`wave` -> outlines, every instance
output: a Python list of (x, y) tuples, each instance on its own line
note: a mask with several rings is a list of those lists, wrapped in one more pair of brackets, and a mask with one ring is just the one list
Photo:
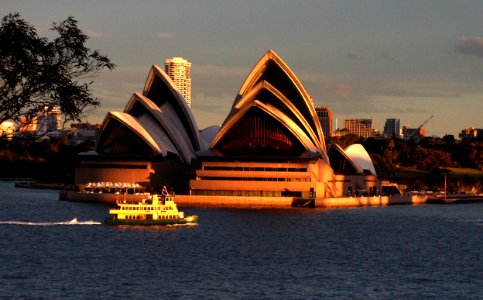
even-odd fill
[(466, 223), (480, 225), (478, 226), (483, 226), (483, 219), (471, 219), (463, 221)]
[(175, 227), (190, 226), (198, 226), (198, 223), (187, 223), (183, 224), (169, 224), (165, 226), (171, 227)]
[(53, 222), (40, 222), (18, 221), (0, 221), (0, 225), (14, 225), (33, 226), (52, 226), (73, 225), (102, 225), (102, 223), (100, 222), (89, 220), (91, 221), (80, 221), (76, 218), (73, 219), (69, 221)]

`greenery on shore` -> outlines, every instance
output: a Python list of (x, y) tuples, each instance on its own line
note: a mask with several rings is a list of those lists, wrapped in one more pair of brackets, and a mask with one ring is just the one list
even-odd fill
[(483, 188), (483, 141), (474, 139), (456, 140), (453, 136), (449, 135), (439, 138), (428, 137), (421, 140), (412, 140), (408, 141), (396, 138), (388, 139), (366, 139), (353, 135), (346, 136), (330, 138), (328, 142), (329, 148), (332, 143), (337, 143), (344, 148), (351, 144), (361, 143), (370, 155), (380, 179), (398, 183), (404, 185), (410, 190), (419, 190), (423, 189), (434, 190), (441, 190), (444, 183), (444, 173), (449, 180), (449, 191), (481, 192)]
[(78, 145), (69, 145), (66, 139), (60, 139), (56, 141), (47, 141), (37, 142), (25, 139), (14, 139), (10, 141), (0, 139), (0, 178), (31, 178), (43, 183), (61, 183), (72, 184), (74, 181), (75, 168), (77, 164), (79, 153), (91, 150), (94, 146), (94, 142), (88, 142)]

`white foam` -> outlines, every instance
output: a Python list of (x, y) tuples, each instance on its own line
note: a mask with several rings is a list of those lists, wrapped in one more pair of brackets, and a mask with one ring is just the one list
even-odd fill
[(73, 225), (99, 225), (103, 224), (100, 222), (89, 220), (91, 221), (80, 221), (76, 218), (73, 219), (69, 221), (53, 222), (40, 222), (18, 221), (0, 221), (0, 225), (14, 225), (33, 226), (52, 226)]
[(170, 224), (166, 226), (196, 226), (199, 224), (197, 223), (185, 223), (183, 224)]

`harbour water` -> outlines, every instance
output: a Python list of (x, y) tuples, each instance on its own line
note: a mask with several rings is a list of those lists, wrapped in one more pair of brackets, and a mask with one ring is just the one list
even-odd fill
[(305, 208), (278, 210), (210, 209), (184, 208), (185, 213), (200, 215), (200, 224), (195, 226), (149, 227), (112, 227), (101, 224), (110, 206), (99, 204), (58, 201), (58, 191), (15, 188), (12, 182), (0, 182), (0, 249), (2, 266), (0, 270), (0, 298), (5, 299), (129, 299), (201, 299), (321, 299), (482, 299), (483, 292), (483, 204), (396, 206), (343, 209), (315, 209)]

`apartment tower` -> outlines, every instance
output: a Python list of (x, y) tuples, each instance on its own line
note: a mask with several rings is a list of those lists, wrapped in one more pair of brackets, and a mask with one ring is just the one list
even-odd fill
[(345, 119), (344, 122), (344, 126), (346, 130), (347, 133), (352, 134), (358, 135), (364, 138), (374, 137), (375, 135), (375, 131), (373, 127), (373, 123), (372, 119)]
[(387, 137), (399, 136), (400, 134), (400, 119), (394, 118), (387, 118), (384, 127), (384, 136)]
[(319, 120), (325, 137), (329, 137), (332, 135), (333, 127), (332, 125), (333, 121), (333, 113), (327, 107), (323, 107), (319, 106), (320, 107), (315, 107), (315, 110), (317, 114), (317, 116)]
[(190, 76), (191, 63), (184, 59), (180, 57), (173, 57), (173, 58), (165, 60), (165, 71), (172, 80), (185, 99), (189, 107), (191, 108), (191, 74)]

